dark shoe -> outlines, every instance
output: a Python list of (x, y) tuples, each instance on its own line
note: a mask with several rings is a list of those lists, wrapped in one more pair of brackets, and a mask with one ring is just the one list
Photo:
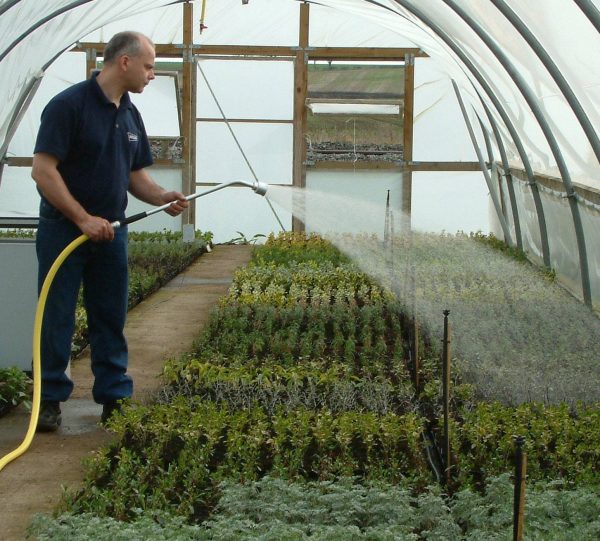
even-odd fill
[(104, 426), (106, 424), (114, 413), (122, 413), (123, 409), (122, 408), (122, 402), (119, 400), (111, 400), (104, 404), (101, 416), (101, 422)]
[(58, 401), (41, 401), (39, 415), (37, 425), (37, 432), (52, 432), (58, 429), (62, 421), (60, 406)]

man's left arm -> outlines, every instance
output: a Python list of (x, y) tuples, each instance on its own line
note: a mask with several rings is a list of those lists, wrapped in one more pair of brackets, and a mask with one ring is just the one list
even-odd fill
[(174, 203), (164, 211), (173, 216), (177, 216), (190, 205), (183, 194), (177, 191), (167, 191), (159, 185), (151, 178), (146, 169), (142, 168), (137, 170), (131, 171), (129, 182), (129, 192), (135, 197), (149, 204), (156, 206), (160, 206), (170, 202)]

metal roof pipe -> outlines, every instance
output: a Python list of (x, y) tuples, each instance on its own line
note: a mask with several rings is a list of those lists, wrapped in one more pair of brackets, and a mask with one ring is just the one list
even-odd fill
[(480, 99), (492, 128), (496, 142), (498, 146), (504, 172), (503, 175), (506, 179), (513, 219), (516, 241), (518, 249), (522, 251), (523, 249), (522, 236), (520, 224), (520, 219), (515, 194), (512, 175), (510, 171), (510, 167), (506, 151), (497, 123), (485, 101), (479, 96)]
[(477, 115), (484, 139), (488, 156), (488, 163), (492, 164), (495, 162), (493, 149), (489, 135), (479, 115)]
[(0, 62), (26, 37), (51, 20), (73, 9), (93, 0), (77, 0), (72, 3), (61, 8), (38, 20), (35, 24), (30, 27), (12, 42), (0, 55)]
[(451, 81), (453, 85), (461, 111), (475, 151), (477, 155), (481, 169), (483, 174), (503, 232), (505, 240), (508, 244), (514, 246), (514, 242), (511, 237), (510, 232), (497, 195), (492, 184), (492, 180), (486, 165), (483, 155), (479, 146), (471, 123), (461, 95), (458, 86), (454, 80)]
[(38, 89), (44, 74), (43, 72), (39, 72), (34, 78), (29, 81), (27, 85), (22, 91), (19, 97), (11, 119), (5, 139), (0, 147), (0, 159), (3, 159), (6, 153), (9, 144), (20, 122)]
[(552, 77), (566, 99), (574, 113), (588, 139), (598, 161), (600, 162), (600, 140), (587, 114), (563, 74), (539, 41), (527, 26), (510, 7), (506, 4), (505, 0), (490, 0), (497, 8), (509, 21), (521, 35), (538, 57)]
[(563, 156), (556, 139), (548, 122), (537, 102), (537, 98), (527, 83), (509, 59), (497, 44), (474, 19), (452, 0), (443, 0), (479, 37), (496, 57), (514, 82), (528, 104), (542, 130), (559, 169), (567, 194), (573, 220), (578, 248), (583, 298), (586, 305), (592, 306), (591, 288), (584, 231), (577, 201), (571, 178)]
[(56, 59), (64, 53), (66, 48), (59, 52), (49, 61), (43, 66), (40, 72), (30, 80), (22, 91), (18, 99), (8, 126), (4, 140), (0, 146), (0, 160), (3, 161), (9, 145), (25, 113), (37, 91), (47, 69)]
[(10, 0), (6, 2), (5, 1), (4, 5), (0, 6), (0, 16), (3, 14), (15, 5), (21, 1), (22, 0)]
[[(421, 10), (415, 7), (409, 2), (405, 0), (393, 0), (398, 4), (425, 23), (457, 56), (484, 90), (501, 117), (512, 138), (524, 167), (532, 193), (537, 216), (542, 246), (543, 264), (550, 269), (550, 254), (545, 217), (538, 186), (528, 157), (520, 137), (505, 109), (485, 79), (479, 72), (477, 68), (462, 49), (451, 39), (449, 35)], [(379, 5), (375, 0), (367, 0), (368, 2)], [(391, 9), (385, 6), (380, 6), (387, 10)]]
[(583, 12), (588, 18), (595, 27), (600, 34), (600, 11), (591, 0), (574, 0), (574, 2)]

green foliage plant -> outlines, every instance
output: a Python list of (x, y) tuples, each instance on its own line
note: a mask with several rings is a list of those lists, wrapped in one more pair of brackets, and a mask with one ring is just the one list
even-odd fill
[(31, 380), (24, 371), (16, 367), (9, 367), (5, 368), (0, 368), (0, 417), (16, 407), (23, 402), (29, 403), (31, 394), (29, 390)]
[[(273, 540), (388, 540), (507, 541), (512, 539), (512, 482), (507, 474), (490, 479), (483, 492), (465, 488), (449, 498), (433, 485), (419, 494), (402, 485), (391, 485), (381, 482), (361, 482), (359, 478), (343, 477), (332, 481), (292, 482), (270, 476), (243, 484), (228, 480), (219, 484), (220, 499), (209, 519), (200, 525), (186, 523), (183, 518), (164, 511), (135, 509), (130, 523), (88, 513), (79, 515), (65, 514), (55, 517), (37, 515), (29, 531), (39, 541), (81, 541), (91, 539), (98, 541), (186, 540), (190, 539), (211, 541), (268, 539)], [(541, 541), (596, 541), (600, 535), (600, 493), (598, 488), (578, 487), (559, 482), (529, 484), (526, 498), (525, 539)]]
[(514, 407), (505, 406), (498, 402), (488, 403), (483, 402), (470, 409), (462, 411), (462, 420), (453, 427), (456, 432), (455, 449), (460, 450), (458, 457), (459, 478), (466, 484), (482, 485), (488, 477), (514, 470), (514, 435), (526, 437), (524, 448), (528, 458), (527, 475), (530, 480), (562, 480), (593, 485), (600, 484), (600, 449), (597, 444), (600, 431), (600, 404), (581, 405), (573, 411), (567, 404), (547, 405), (539, 403), (527, 403)]
[(270, 473), (285, 479), (331, 480), (343, 475), (358, 475), (367, 479), (399, 483), (409, 480), (424, 487), (430, 478), (420, 444), (424, 421), (415, 413), (378, 415), (358, 412), (344, 412), (334, 415), (329, 411), (300, 408), (294, 411), (281, 410), (268, 417), (261, 407), (235, 411), (211, 402), (178, 399), (165, 406), (140, 407), (114, 421), (115, 440), (106, 451), (91, 461), (83, 488), (69, 497), (69, 509), (81, 512), (94, 512), (122, 519), (132, 519), (131, 510), (136, 508), (172, 510), (196, 521), (205, 519), (214, 506), (217, 486), (222, 480), (255, 481)]

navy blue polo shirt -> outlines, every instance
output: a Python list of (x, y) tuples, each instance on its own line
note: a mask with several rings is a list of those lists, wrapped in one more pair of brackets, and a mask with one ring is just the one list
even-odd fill
[(141, 115), (131, 101), (128, 93), (123, 94), (118, 109), (104, 94), (97, 82), (95, 73), (90, 79), (76, 84), (55, 96), (47, 105), (43, 112), (34, 152), (51, 154), (59, 160), (58, 168), (71, 194), (91, 214), (112, 221), (124, 219), (130, 172), (152, 165), (153, 161), (150, 147)]

